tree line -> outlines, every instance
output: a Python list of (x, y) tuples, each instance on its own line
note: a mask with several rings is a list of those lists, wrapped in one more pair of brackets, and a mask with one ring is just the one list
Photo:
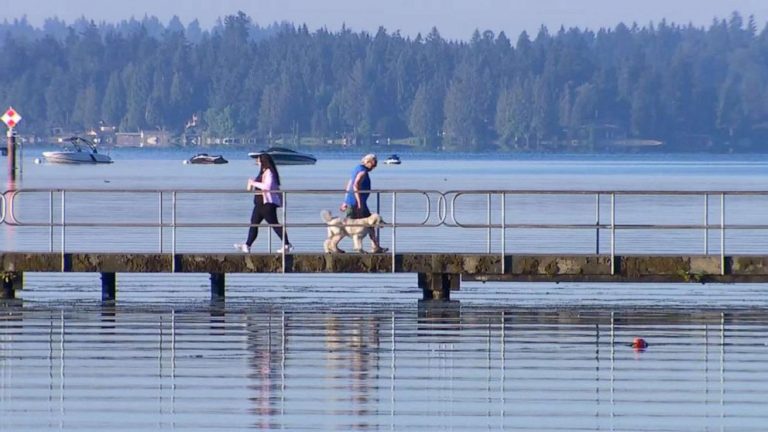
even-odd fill
[(202, 31), (196, 21), (185, 27), (174, 18), (166, 27), (153, 18), (113, 25), (83, 20), (72, 26), (50, 19), (41, 30), (20, 21), (0, 24), (0, 106), (12, 105), (24, 114), (23, 130), (43, 134), (55, 127), (81, 131), (105, 123), (126, 132), (161, 129), (181, 134), (193, 115), (210, 135), (265, 137), (296, 134), (315, 137), (353, 137), (367, 143), (374, 137), (394, 139), (410, 138), (425, 150), (498, 151), (559, 149), (572, 143), (587, 145), (600, 137), (663, 141), (669, 149), (763, 151), (768, 140), (768, 27), (758, 31), (755, 21), (734, 13), (727, 19), (716, 19), (707, 27), (661, 23), (643, 26), (619, 24), (613, 28), (596, 30), (562, 28), (553, 33), (543, 26), (533, 38), (524, 31), (512, 42), (504, 32), (475, 31), (469, 41), (443, 39), (435, 27), (425, 36), (406, 37), (382, 28), (373, 34), (342, 29), (335, 32), (283, 23), (261, 28), (242, 12), (225, 17), (214, 29)]

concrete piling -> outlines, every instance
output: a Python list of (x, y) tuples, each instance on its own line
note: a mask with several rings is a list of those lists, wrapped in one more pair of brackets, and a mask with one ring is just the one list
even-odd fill
[(8, 271), (0, 273), (0, 299), (12, 299), (16, 298), (16, 291), (22, 289), (23, 285), (23, 273), (21, 272)]
[(423, 300), (450, 300), (450, 290), (459, 290), (460, 284), (460, 274), (436, 273), (418, 273), (417, 280), (418, 286), (422, 289), (423, 295)]
[(116, 298), (116, 274), (113, 272), (101, 272), (102, 297), (102, 301), (114, 301)]
[(225, 297), (225, 273), (210, 273), (211, 295), (211, 300), (223, 300)]

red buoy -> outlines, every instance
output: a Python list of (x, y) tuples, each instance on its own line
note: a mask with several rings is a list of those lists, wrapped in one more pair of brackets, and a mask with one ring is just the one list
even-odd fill
[(648, 344), (643, 338), (635, 337), (631, 345), (633, 349), (638, 350), (642, 350), (648, 347)]

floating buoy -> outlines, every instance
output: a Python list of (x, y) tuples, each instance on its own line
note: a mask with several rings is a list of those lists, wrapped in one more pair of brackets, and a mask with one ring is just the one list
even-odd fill
[(647, 348), (648, 346), (647, 342), (642, 338), (638, 337), (635, 337), (631, 345), (632, 348), (636, 350), (643, 350)]

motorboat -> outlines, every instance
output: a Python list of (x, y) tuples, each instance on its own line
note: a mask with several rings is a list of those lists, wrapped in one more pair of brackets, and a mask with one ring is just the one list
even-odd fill
[(229, 162), (221, 155), (209, 155), (206, 153), (200, 153), (195, 155), (189, 159), (184, 161), (185, 164), (225, 164)]
[(398, 155), (394, 154), (392, 154), (385, 160), (385, 164), (392, 165), (397, 165), (401, 164), (401, 161)]
[(98, 152), (94, 143), (84, 138), (77, 136), (68, 137), (61, 140), (69, 143), (61, 151), (51, 151), (43, 152), (42, 155), (47, 162), (54, 163), (77, 164), (95, 164), (112, 163), (113, 161), (110, 156)]
[(316, 163), (317, 159), (311, 154), (298, 152), (291, 149), (279, 147), (271, 147), (264, 150), (248, 153), (248, 156), (252, 158), (256, 158), (262, 154), (267, 154), (271, 156), (276, 165), (312, 165)]

